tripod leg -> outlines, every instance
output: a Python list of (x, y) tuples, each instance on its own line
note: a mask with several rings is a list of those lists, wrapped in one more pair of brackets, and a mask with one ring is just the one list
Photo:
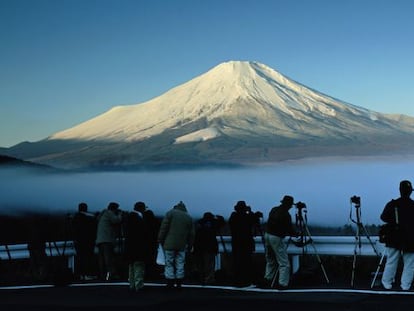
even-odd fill
[(308, 236), (310, 238), (311, 244), (313, 248), (319, 264), (324, 275), (326, 281), (329, 285), (329, 279), (327, 275), (326, 271), (324, 267), (321, 259), (319, 255), (312, 239), (311, 236), (310, 232), (307, 226), (308, 225), (305, 225), (305, 229)]
[(372, 241), (365, 226), (361, 224), (362, 227), (365, 234), (373, 249), (375, 253), (379, 258), (380, 256), (380, 254), (377, 249), (374, 242), (372, 242)]
[(371, 288), (375, 287), (374, 286), (378, 275), (383, 262), (385, 257), (385, 253), (387, 252), (385, 252), (383, 253), (378, 265), (373, 279), (371, 284)]

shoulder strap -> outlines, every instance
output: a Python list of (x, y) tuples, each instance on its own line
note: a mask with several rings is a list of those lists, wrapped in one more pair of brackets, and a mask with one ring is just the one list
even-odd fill
[(398, 206), (395, 206), (394, 209), (395, 215), (395, 219), (397, 226), (399, 223), (399, 217), (398, 210)]

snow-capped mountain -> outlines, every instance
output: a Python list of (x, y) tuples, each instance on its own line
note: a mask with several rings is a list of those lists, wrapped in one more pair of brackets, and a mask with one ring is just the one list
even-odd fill
[(285, 159), (309, 156), (348, 154), (374, 154), (380, 152), (402, 152), (414, 150), (414, 118), (401, 115), (386, 115), (344, 102), (311, 89), (284, 76), (266, 65), (255, 62), (230, 61), (218, 65), (207, 72), (147, 102), (128, 106), (117, 106), (102, 114), (79, 125), (57, 133), (39, 142), (19, 144), (9, 149), (9, 154), (34, 161), (60, 166), (79, 167), (127, 165), (134, 166), (160, 164), (196, 164), (215, 163), (232, 164), (276, 161)]

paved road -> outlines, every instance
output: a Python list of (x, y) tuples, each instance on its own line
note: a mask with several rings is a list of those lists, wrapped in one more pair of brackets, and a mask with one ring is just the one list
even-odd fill
[(358, 290), (329, 288), (325, 289), (294, 289), (282, 291), (251, 288), (217, 287), (207, 287), (188, 285), (180, 290), (167, 290), (162, 284), (148, 283), (144, 291), (137, 293), (129, 293), (127, 283), (91, 283), (87, 284), (75, 284), (63, 287), (45, 286), (21, 287), (0, 287), (0, 307), (2, 311), (19, 310), (65, 311), (70, 310), (115, 310), (119, 311), (130, 310), (206, 310), (211, 311), (228, 310), (248, 310), (252, 311), (273, 310), (343, 311), (359, 310), (364, 311), (397, 310), (411, 310), (414, 305), (414, 292), (384, 292), (377, 290)]

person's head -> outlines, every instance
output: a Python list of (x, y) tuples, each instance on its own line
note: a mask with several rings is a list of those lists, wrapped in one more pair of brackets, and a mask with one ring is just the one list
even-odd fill
[(139, 212), (144, 213), (146, 209), (146, 207), (145, 203), (140, 201), (141, 202), (136, 202), (134, 206), (134, 210), (138, 211)]
[(237, 212), (245, 212), (247, 210), (247, 206), (245, 201), (238, 201), (234, 207), (234, 210)]
[(110, 202), (107, 209), (113, 211), (117, 211), (119, 208), (119, 204), (115, 202)]
[(214, 215), (210, 212), (205, 212), (203, 215), (203, 219), (208, 220), (212, 220), (214, 219)]
[(294, 199), (293, 197), (289, 195), (285, 195), (281, 201), (279, 202), (283, 203), (281, 205), (289, 208), (293, 207), (294, 203)]
[(413, 190), (411, 182), (407, 180), (404, 180), (400, 182), (400, 184), (399, 188), (401, 197), (409, 197), (411, 194)]
[(187, 211), (185, 204), (181, 201), (174, 206), (174, 209), (178, 209), (183, 211)]
[(78, 207), (78, 211), (81, 212), (87, 212), (87, 207), (88, 207), (86, 203), (82, 202), (83, 203), (79, 203)]

